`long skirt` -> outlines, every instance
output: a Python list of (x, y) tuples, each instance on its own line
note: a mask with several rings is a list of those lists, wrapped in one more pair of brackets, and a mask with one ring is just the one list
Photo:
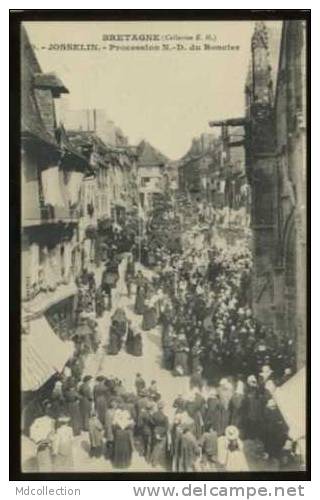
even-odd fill
[(132, 354), (134, 349), (134, 337), (132, 336), (128, 336), (126, 340), (126, 351), (128, 354)]
[(102, 425), (105, 425), (105, 418), (107, 407), (107, 400), (105, 396), (104, 395), (100, 395), (96, 397), (95, 403), (95, 407), (97, 414), (98, 418)]
[(51, 453), (51, 451), (49, 447), (45, 447), (44, 449), (40, 450), (38, 450), (37, 455), (37, 463), (38, 467), (37, 467), (39, 472), (52, 472), (53, 468), (53, 463)]
[(117, 355), (119, 352), (121, 345), (120, 339), (116, 333), (111, 333), (110, 336), (108, 348), (108, 354), (111, 355)]
[(168, 370), (172, 370), (173, 368), (173, 364), (174, 354), (172, 348), (163, 347), (163, 364), (164, 368)]
[(59, 472), (63, 472), (72, 471), (73, 469), (73, 460), (72, 451), (66, 455), (64, 455), (58, 454), (54, 459), (54, 467), (55, 471)]
[(144, 304), (145, 298), (145, 294), (140, 292), (141, 291), (137, 291), (137, 293), (135, 303), (135, 313), (141, 315), (144, 313), (145, 306)]
[(249, 470), (247, 461), (243, 451), (237, 450), (233, 451), (228, 451), (227, 453), (226, 466), (226, 471), (229, 472), (238, 472), (247, 471)]
[(92, 408), (92, 402), (88, 399), (84, 397), (80, 400), (80, 410), (82, 421), (82, 430), (87, 431), (89, 430), (89, 420)]
[(193, 420), (194, 418), (195, 428), (195, 434), (196, 438), (200, 440), (201, 437), (203, 432), (204, 425), (202, 416), (200, 411), (197, 411), (194, 415)]
[(223, 406), (219, 405), (216, 410), (215, 415), (215, 425), (218, 436), (223, 436), (225, 432), (226, 427), (230, 424), (230, 411)]
[(156, 309), (153, 307), (150, 308), (146, 307), (143, 314), (143, 319), (142, 326), (143, 330), (147, 331), (153, 328), (157, 325), (157, 316)]
[(119, 468), (125, 468), (129, 467), (131, 463), (132, 453), (132, 444), (131, 439), (130, 430), (126, 429), (125, 430), (118, 428), (115, 432), (114, 446), (113, 457), (113, 463), (114, 467)]
[(200, 359), (200, 356), (196, 355), (193, 355), (191, 359), (192, 368), (192, 372), (197, 372), (195, 371), (199, 370), (197, 369), (202, 367)]
[(68, 410), (71, 420), (71, 425), (74, 435), (75, 436), (76, 436), (80, 435), (82, 426), (82, 419), (80, 411), (79, 401), (73, 401), (68, 403)]
[(174, 371), (175, 375), (179, 376), (183, 376), (187, 374), (188, 372), (188, 354), (184, 351), (179, 351), (175, 353), (174, 360)]
[(132, 350), (131, 354), (135, 356), (142, 356), (143, 352), (142, 341), (141, 336), (140, 338), (136, 337), (135, 337), (133, 341)]
[(164, 321), (162, 325), (162, 342), (166, 342), (167, 338), (168, 340), (170, 329), (171, 323), (167, 321)]
[(156, 441), (154, 444), (153, 449), (151, 455), (151, 463), (153, 467), (162, 466), (160, 467), (166, 468), (167, 466), (167, 444), (166, 437), (162, 437), (161, 439)]

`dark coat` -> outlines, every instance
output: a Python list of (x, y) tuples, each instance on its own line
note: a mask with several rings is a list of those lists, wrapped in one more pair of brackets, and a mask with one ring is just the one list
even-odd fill
[(79, 387), (80, 403), (80, 410), (82, 421), (82, 428), (85, 432), (89, 430), (89, 420), (92, 408), (93, 400), (93, 394), (89, 382), (85, 382)]
[(131, 354), (135, 356), (142, 356), (143, 350), (142, 339), (141, 334), (137, 334), (133, 337), (132, 348), (132, 352)]
[(182, 471), (187, 472), (193, 472), (196, 460), (200, 454), (200, 450), (196, 439), (191, 432), (186, 432), (188, 433), (183, 434), (181, 438), (181, 444), (180, 455)]
[(105, 415), (107, 407), (108, 400), (110, 395), (109, 392), (108, 388), (106, 386), (104, 381), (101, 381), (96, 384), (93, 391), (94, 395), (95, 408), (99, 419), (103, 426), (104, 424), (105, 426)]
[(75, 436), (80, 435), (82, 427), (82, 421), (80, 409), (80, 397), (78, 393), (75, 388), (70, 388), (65, 395), (66, 405), (68, 413), (71, 419), (71, 425), (73, 432)]

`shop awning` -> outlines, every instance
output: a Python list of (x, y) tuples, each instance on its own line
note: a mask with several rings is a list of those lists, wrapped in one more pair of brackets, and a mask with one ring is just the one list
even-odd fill
[(277, 404), (289, 428), (289, 435), (293, 440), (297, 440), (306, 436), (306, 372), (305, 368), (303, 368), (281, 386), (277, 388), (273, 394), (273, 397)]
[(22, 316), (23, 320), (39, 317), (41, 315), (48, 309), (63, 300), (78, 293), (78, 287), (72, 282), (68, 284), (60, 284), (56, 290), (50, 292), (42, 293), (38, 294), (35, 298), (27, 302), (22, 304)]
[(23, 334), (21, 347), (22, 355), (22, 378), (21, 382), (22, 386), (22, 391), (34, 391), (38, 389), (53, 375), (62, 371), (66, 363), (73, 353), (73, 342), (64, 342), (59, 339), (52, 329), (44, 316), (29, 322), (26, 326), (27, 334)]

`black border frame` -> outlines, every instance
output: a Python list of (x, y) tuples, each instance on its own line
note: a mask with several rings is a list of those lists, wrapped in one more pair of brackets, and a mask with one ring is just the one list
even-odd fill
[[(96, 9), (90, 10), (82, 9), (70, 10), (38, 9), (20, 10), (10, 9), (9, 14), (9, 77), (10, 99), (9, 141), (10, 153), (9, 161), (10, 169), (9, 175), (10, 225), (9, 235), (10, 241), (10, 281), (9, 290), (10, 304), (9, 315), (10, 327), (9, 361), (10, 365), (9, 392), (9, 405), (10, 413), (9, 436), (10, 447), (9, 458), (9, 481), (119, 481), (123, 480), (134, 481), (267, 481), (311, 481), (311, 372), (310, 368), (311, 356), (311, 181), (311, 9), (300, 10), (294, 9), (275, 9), (271, 10), (255, 9), (227, 9), (223, 10), (213, 9), (172, 9), (134, 10)], [(20, 256), (21, 252), (20, 243), (21, 225), (20, 202), (21, 191), (20, 178), (20, 106), (20, 24), (24, 21), (182, 21), (256, 20), (305, 20), (307, 25), (307, 150), (307, 260), (306, 264), (307, 286), (307, 407), (307, 471), (288, 472), (194, 473), (157, 472), (67, 473), (23, 473), (20, 468), (20, 353), (20, 277), (21, 269)]]

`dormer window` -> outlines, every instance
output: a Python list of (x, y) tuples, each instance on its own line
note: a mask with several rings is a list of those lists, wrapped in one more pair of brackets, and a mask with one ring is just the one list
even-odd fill
[(61, 94), (69, 93), (69, 91), (64, 85), (61, 80), (57, 77), (55, 73), (34, 73), (34, 88), (44, 90), (51, 90), (53, 98), (59, 98)]

